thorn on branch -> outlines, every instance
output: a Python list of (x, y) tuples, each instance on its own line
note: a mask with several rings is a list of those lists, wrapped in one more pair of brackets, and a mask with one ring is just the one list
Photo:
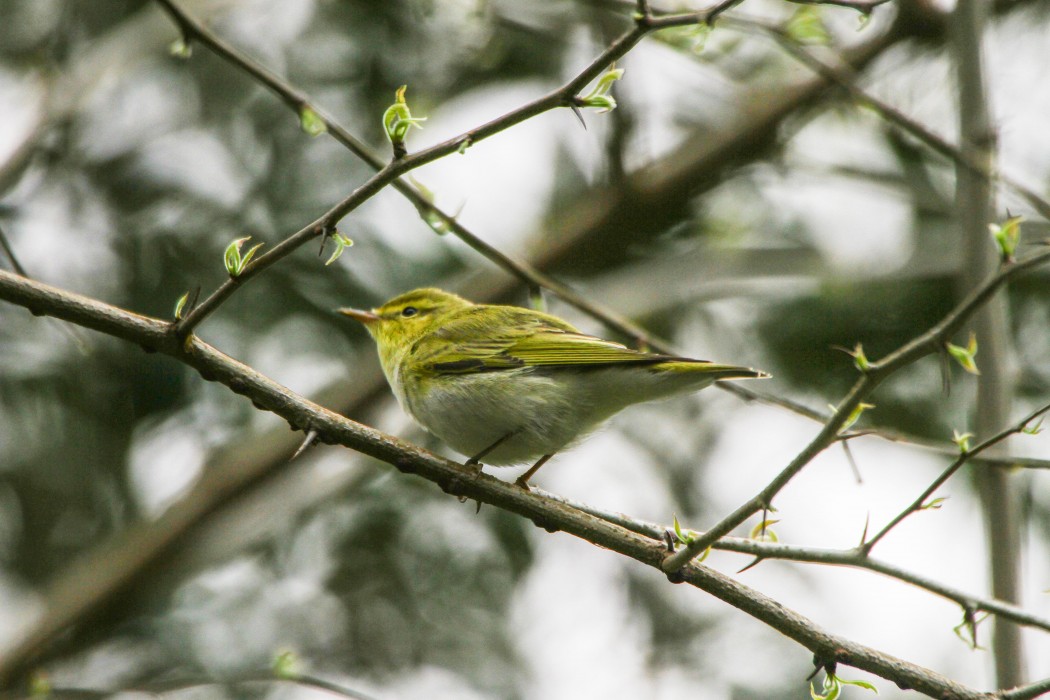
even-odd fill
[(310, 427), (303, 441), (288, 461), (293, 461), (298, 457), (310, 446), (315, 442), (318, 436), (318, 431)]
[(814, 653), (812, 663), (814, 668), (810, 675), (805, 678), (807, 682), (812, 681), (821, 670), (833, 674), (837, 669), (835, 662), (826, 660), (818, 653)]
[(569, 107), (580, 123), (584, 130), (587, 130), (587, 126), (585, 121), (579, 104), (575, 100), (569, 104)]
[(752, 561), (737, 571), (737, 575), (743, 573), (757, 565), (763, 561), (766, 558), (762, 556), (756, 556)]
[(857, 484), (861, 486), (864, 482), (858, 465), (851, 450), (848, 439), (842, 439), (841, 443), (844, 453), (854, 475)]

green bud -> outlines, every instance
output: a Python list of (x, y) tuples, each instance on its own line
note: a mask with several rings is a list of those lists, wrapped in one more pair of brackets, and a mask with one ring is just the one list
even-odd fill
[(395, 102), (387, 108), (382, 119), (384, 130), (391, 143), (397, 146), (403, 146), (405, 138), (409, 130), (413, 127), (422, 129), (421, 123), (427, 118), (413, 117), (407, 104), (405, 97), (407, 85), (403, 85), (395, 92)]
[(330, 235), (335, 245), (335, 249), (325, 264), (327, 266), (333, 263), (341, 256), (345, 249), (353, 245), (353, 241), (343, 234), (342, 234), (337, 231)]
[(50, 678), (46, 672), (37, 669), (30, 676), (28, 682), (29, 695), (34, 698), (46, 698), (51, 695), (53, 688)]
[(933, 510), (940, 509), (944, 503), (947, 499), (947, 497), (938, 497), (927, 502), (923, 504), (918, 508), (921, 510)]
[(854, 359), (854, 366), (860, 371), (865, 372), (870, 369), (870, 362), (863, 350), (862, 344), (858, 342), (852, 350), (839, 346), (833, 348), (843, 352), (850, 356)]
[(989, 224), (989, 229), (995, 241), (1000, 255), (1000, 259), (1005, 263), (1010, 262), (1014, 259), (1014, 254), (1020, 239), (1020, 223), (1024, 218), (1019, 216), (1014, 216), (1009, 218), (1001, 224)]
[(762, 542), (770, 542), (774, 543), (779, 542), (779, 538), (771, 528), (772, 525), (780, 522), (779, 520), (765, 519), (753, 527), (748, 535), (750, 539)]
[(814, 5), (801, 5), (788, 20), (785, 27), (786, 34), (796, 42), (803, 44), (829, 45), (832, 41), (821, 15), (820, 9)]
[(684, 531), (679, 522), (676, 515), (673, 515), (673, 522), (674, 530), (677, 540), (681, 543), (687, 545), (691, 544), (694, 539), (695, 533)]
[(973, 650), (977, 650), (984, 649), (977, 642), (976, 635), (977, 625), (987, 618), (988, 614), (982, 615), (978, 620), (969, 610), (964, 610), (963, 619), (961, 623), (953, 628), (955, 635)]
[(169, 46), (169, 54), (177, 58), (186, 59), (192, 57), (192, 44), (184, 37), (174, 40)]
[(958, 430), (953, 430), (953, 441), (957, 446), (962, 454), (964, 454), (970, 451), (971, 445), (970, 440), (975, 436), (969, 432), (960, 433)]
[(179, 321), (182, 317), (182, 314), (189, 297), (189, 292), (185, 292), (178, 300), (174, 309), (174, 318)]
[(981, 374), (975, 362), (975, 355), (977, 354), (978, 346), (975, 333), (971, 332), (967, 346), (965, 348), (949, 343), (946, 346), (948, 353), (962, 366), (965, 371), (975, 375)]
[(251, 239), (251, 235), (235, 240), (228, 245), (224, 252), (224, 263), (227, 271), (230, 276), (235, 278), (241, 275), (257, 250), (265, 244), (261, 243), (257, 244), (251, 248), (242, 257), (241, 250), (244, 243)]
[(300, 668), (301, 664), (297, 654), (290, 650), (284, 650), (277, 654), (272, 664), (271, 668), (275, 678), (283, 680), (295, 680), (301, 673)]
[(300, 109), (300, 126), (304, 132), (311, 136), (317, 136), (327, 131), (327, 125), (323, 119), (309, 106), (304, 104)]
[[(873, 404), (861, 402), (853, 409), (839, 430), (839, 434), (847, 432), (860, 418), (866, 410), (877, 407)], [(829, 408), (833, 411), (837, 411), (836, 407), (829, 405)]]
[(596, 108), (601, 112), (609, 112), (617, 106), (616, 100), (609, 93), (614, 82), (622, 78), (625, 70), (612, 67), (599, 77), (598, 81), (590, 93), (575, 100), (578, 107)]

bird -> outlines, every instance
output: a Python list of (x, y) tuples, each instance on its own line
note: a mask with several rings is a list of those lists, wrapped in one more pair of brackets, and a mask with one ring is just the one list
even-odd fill
[(751, 368), (631, 349), (619, 343), (583, 333), (565, 320), (537, 310), (513, 306), (474, 303), (452, 293), (431, 287), (408, 291), (371, 310), (340, 308), (338, 312), (363, 324), (376, 344), (383, 372), (402, 409), (426, 430), (468, 458), (466, 465), (480, 471), (484, 463), (493, 466), (533, 464), (515, 483), (529, 490), (529, 480), (553, 455), (576, 444), (613, 415), (633, 404), (700, 390), (719, 380), (769, 377), (768, 373)]

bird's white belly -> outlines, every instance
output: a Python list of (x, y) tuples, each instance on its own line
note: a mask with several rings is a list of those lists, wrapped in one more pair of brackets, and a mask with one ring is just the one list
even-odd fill
[[(480, 458), (481, 463), (498, 466), (527, 463), (569, 447), (611, 416), (631, 404), (698, 389), (712, 380), (703, 376), (623, 370), (618, 368), (595, 369), (582, 372), (558, 371), (555, 378), (533, 368), (518, 369), (418, 379), (410, 401), (405, 390), (395, 389), (402, 406), (427, 430), (464, 455), (475, 457), (505, 437), (495, 449)], [(392, 382), (392, 386), (402, 388), (401, 382)]]
[(421, 425), (450, 446), (468, 457), (476, 456), (504, 438), (500, 445), (481, 458), (482, 463), (498, 466), (527, 463), (565, 448), (589, 428), (587, 405), (571, 399), (562, 384), (528, 370), (521, 370), (512, 377), (508, 371), (462, 375), (430, 383), (406, 408)]

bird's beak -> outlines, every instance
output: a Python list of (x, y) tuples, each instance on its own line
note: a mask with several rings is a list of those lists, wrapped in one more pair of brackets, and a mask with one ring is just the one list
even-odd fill
[(354, 319), (366, 325), (373, 323), (379, 320), (379, 316), (370, 311), (350, 308), (339, 308), (336, 312)]

